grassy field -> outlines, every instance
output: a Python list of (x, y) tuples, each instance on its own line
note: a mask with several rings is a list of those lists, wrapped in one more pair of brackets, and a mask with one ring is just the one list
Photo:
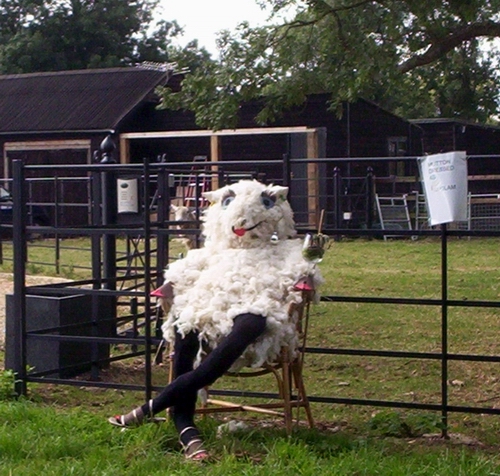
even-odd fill
[[(477, 414), (451, 413), (449, 419), (451, 440), (445, 441), (432, 436), (440, 431), (440, 415), (433, 412), (401, 410), (368, 406), (313, 404), (313, 413), (318, 423), (316, 429), (310, 430), (301, 427), (288, 439), (279, 421), (245, 415), (226, 417), (246, 421), (249, 429), (217, 438), (217, 426), (227, 420), (220, 417), (202, 419), (200, 424), (214, 459), (208, 467), (187, 464), (179, 454), (175, 433), (170, 423), (145, 426), (132, 431), (121, 432), (106, 423), (105, 417), (129, 408), (142, 401), (144, 395), (133, 392), (47, 385), (30, 385), (29, 401), (14, 401), (4, 398), (0, 405), (0, 474), (98, 474), (107, 475), (202, 474), (375, 475), (500, 475), (500, 417)], [(332, 244), (320, 266), (325, 277), (324, 295), (426, 298), (440, 298), (440, 243), (431, 239), (414, 241), (343, 240)], [(440, 352), (441, 315), (439, 307), (383, 304), (321, 303), (313, 308), (308, 345), (312, 347), (430, 352)], [(310, 395), (430, 403), (438, 403), (440, 395), (440, 372), (439, 361), (311, 354), (306, 356), (305, 370), (306, 386)], [(449, 240), (449, 298), (456, 300), (500, 300), (498, 239)], [(455, 353), (498, 355), (498, 310), (493, 308), (456, 308), (449, 310), (449, 351)], [(456, 361), (449, 364), (449, 392), (451, 404), (496, 407), (500, 404), (500, 376), (498, 364)], [(102, 377), (114, 381), (139, 381), (143, 375), (143, 363), (140, 358), (114, 364)], [(252, 379), (224, 380), (218, 384), (223, 388), (274, 389), (273, 381)], [(80, 268), (84, 254), (80, 251), (60, 258), (73, 260), (68, 268), (75, 277), (84, 277)], [(166, 367), (155, 367), (155, 383), (165, 382)], [(53, 274), (50, 268), (36, 264), (36, 273)], [(4, 374), (0, 389), (10, 386), (8, 376)], [(9, 271), (9, 262), (5, 261), (4, 270)], [(73, 247), (84, 249), (83, 242)]]

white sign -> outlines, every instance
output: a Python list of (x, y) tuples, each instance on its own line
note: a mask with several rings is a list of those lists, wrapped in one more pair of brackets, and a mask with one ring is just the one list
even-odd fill
[(418, 158), (429, 218), (430, 226), (459, 221), (467, 221), (467, 160), (465, 151), (458, 151), (426, 156)]
[(139, 209), (138, 190), (138, 179), (117, 179), (117, 183), (118, 213), (138, 213)]

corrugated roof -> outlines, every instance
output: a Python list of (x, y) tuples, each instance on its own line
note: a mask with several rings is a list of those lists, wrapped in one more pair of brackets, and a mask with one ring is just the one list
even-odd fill
[(10, 75), (0, 75), (0, 134), (66, 131), (99, 130), (115, 130), (122, 119), (161, 84), (166, 84), (169, 74), (161, 69), (119, 68)]
[(475, 127), (478, 128), (494, 130), (500, 130), (500, 126), (488, 124), (484, 124), (462, 119), (454, 118), (423, 118), (421, 119), (410, 119), (411, 123), (419, 125), (432, 124), (451, 124)]

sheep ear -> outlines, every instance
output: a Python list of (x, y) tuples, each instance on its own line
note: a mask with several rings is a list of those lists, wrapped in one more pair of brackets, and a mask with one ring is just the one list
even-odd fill
[(202, 192), (202, 197), (206, 199), (211, 203), (209, 204), (213, 204), (217, 201), (218, 197), (217, 191), (205, 191), (207, 192)]
[(173, 204), (171, 204), (171, 210), (175, 212), (176, 211), (177, 211), (179, 207)]
[(282, 201), (286, 201), (289, 188), (287, 187), (280, 186), (274, 185), (269, 188), (269, 192), (274, 196), (281, 199)]

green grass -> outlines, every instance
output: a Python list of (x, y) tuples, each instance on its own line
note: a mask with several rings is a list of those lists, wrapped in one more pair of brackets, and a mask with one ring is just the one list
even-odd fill
[[(30, 275), (59, 276), (73, 280), (89, 279), (91, 275), (92, 252), (90, 239), (85, 237), (69, 238), (35, 240), (28, 242), (27, 253), (26, 273)], [(3, 260), (0, 266), (0, 271), (7, 272), (13, 272), (13, 249), (12, 242), (1, 242)], [(125, 239), (118, 238), (116, 242), (117, 256), (120, 260), (117, 266), (124, 267), (127, 263), (127, 243)], [(170, 255), (176, 258), (180, 253), (185, 254), (186, 248), (177, 240), (172, 240), (170, 244)], [(140, 267), (143, 261), (139, 255), (130, 260), (130, 265)], [(139, 240), (136, 251), (143, 252), (145, 244)], [(150, 246), (154, 250), (157, 243), (153, 239)], [(129, 243), (128, 248), (134, 252), (134, 244)], [(151, 263), (153, 267), (155, 263), (155, 256), (153, 253)]]
[(186, 462), (180, 454), (175, 431), (170, 423), (147, 425), (123, 432), (111, 426), (99, 415), (87, 410), (63, 409), (52, 406), (40, 406), (27, 401), (0, 404), (0, 420), (2, 424), (0, 435), (0, 475), (20, 474), (24, 476), (39, 475), (134, 475), (261, 475), (416, 475), (465, 476), (498, 474), (500, 467), (499, 458), (492, 448), (477, 449), (430, 441), (424, 444), (416, 444), (411, 440), (379, 434), (379, 427), (362, 436), (343, 431), (337, 432), (298, 429), (290, 438), (281, 430), (250, 425), (248, 429), (217, 438), (217, 422), (213, 419), (201, 420), (200, 427), (212, 456), (212, 461), (202, 465)]
[[(214, 459), (209, 467), (187, 464), (179, 454), (175, 433), (170, 424), (145, 426), (133, 431), (121, 432), (106, 423), (105, 417), (132, 407), (145, 398), (141, 393), (76, 387), (30, 384), (29, 401), (0, 403), (0, 474), (120, 474), (232, 474), (447, 475), (499, 475), (500, 417), (457, 413), (449, 415), (450, 432), (471, 438), (470, 445), (423, 438), (424, 433), (440, 433), (440, 415), (434, 412), (383, 409), (368, 406), (313, 404), (313, 414), (318, 423), (315, 430), (300, 429), (289, 439), (276, 421), (243, 415), (229, 417), (249, 422), (250, 430), (216, 439), (216, 427), (223, 421), (214, 417), (202, 419), (200, 424)], [(332, 243), (320, 266), (326, 279), (324, 295), (426, 298), (439, 299), (441, 291), (441, 246), (439, 240), (385, 241), (346, 240)], [(432, 352), (440, 352), (441, 315), (439, 307), (383, 304), (322, 303), (313, 307), (308, 345), (314, 347)], [(310, 395), (431, 403), (440, 402), (440, 364), (436, 361), (401, 358), (395, 359), (311, 354), (306, 356), (305, 369), (306, 386)], [(452, 240), (448, 242), (449, 264), (449, 299), (500, 301), (500, 266), (499, 243), (497, 239)], [(449, 310), (449, 352), (498, 355), (498, 309), (457, 307)], [(499, 364), (473, 362), (449, 362), (449, 399), (455, 405), (499, 406), (500, 402)], [(137, 359), (116, 363), (103, 373), (103, 378), (118, 382), (143, 381), (143, 360)], [(224, 379), (217, 385), (223, 388), (274, 391), (274, 382), (266, 377), (261, 379)], [(166, 367), (154, 367), (154, 382), (160, 385), (166, 381)], [(78, 269), (85, 254), (72, 254), (73, 271)], [(42, 274), (55, 274), (48, 268), (42, 268)]]

